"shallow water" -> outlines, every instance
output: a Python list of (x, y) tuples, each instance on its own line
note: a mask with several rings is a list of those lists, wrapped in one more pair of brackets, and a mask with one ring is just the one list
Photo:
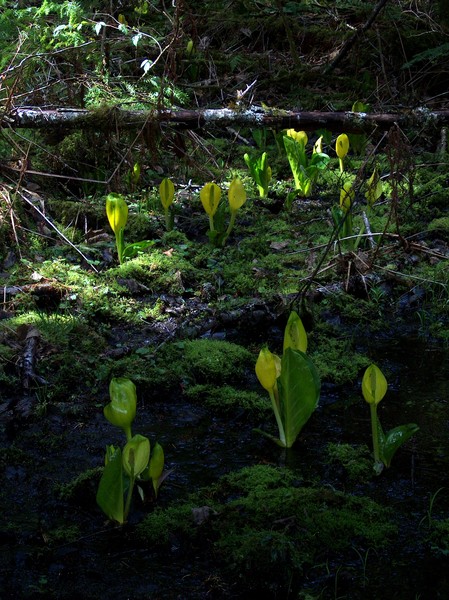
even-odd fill
[[(133, 539), (132, 528), (151, 507), (137, 507), (128, 527), (122, 529), (109, 526), (95, 503), (95, 484), (85, 490), (83, 497), (69, 503), (58, 499), (57, 485), (71, 480), (86, 469), (101, 466), (106, 443), (123, 443), (121, 433), (104, 421), (98, 407), (88, 399), (78, 417), (68, 416), (50, 405), (46, 417), (16, 426), (14, 440), (8, 440), (5, 429), (1, 435), (2, 448), (13, 446), (15, 455), (4, 467), (1, 501), (2, 514), (0, 579), (7, 598), (49, 597), (70, 598), (73, 591), (87, 598), (102, 597), (107, 586), (109, 598), (203, 598), (208, 595), (204, 583), (212, 566), (207, 562), (193, 564), (194, 557), (179, 556), (173, 547), (172, 564), (167, 564), (167, 556), (160, 561), (154, 551), (143, 548)], [(327, 442), (371, 446), (369, 408), (361, 397), (359, 381), (343, 389), (324, 383), (320, 405), (292, 449), (286, 452), (252, 430), (256, 426), (275, 433), (274, 416), (266, 423), (254, 422), (251, 416), (239, 411), (234, 414), (214, 415), (205, 407), (186, 402), (182, 395), (157, 401), (141, 399), (133, 430), (161, 442), (165, 451), (167, 469), (173, 470), (161, 489), (159, 506), (166, 506), (204, 485), (209, 485), (228, 472), (256, 464), (288, 465), (305, 479), (345, 490), (347, 485), (340, 472), (324, 464)], [(441, 349), (427, 347), (418, 340), (407, 339), (385, 344), (373, 341), (366, 351), (388, 377), (389, 391), (379, 406), (379, 416), (385, 429), (408, 422), (416, 422), (421, 429), (395, 456), (391, 467), (379, 477), (354, 487), (351, 493), (368, 494), (379, 502), (393, 507), (403, 517), (405, 542), (394, 565), (390, 565), (390, 574), (372, 572), (370, 577), (405, 578), (413, 564), (410, 583), (402, 597), (397, 584), (391, 586), (391, 598), (444, 598), (449, 591), (444, 563), (423, 556), (423, 547), (410, 546), (410, 527), (418, 530), (434, 493), (444, 487), (435, 502), (434, 515), (446, 518), (449, 514), (449, 408), (448, 404), (449, 354)], [(50, 540), (56, 528), (80, 527), (74, 542), (58, 544)], [(118, 563), (116, 575), (107, 572), (110, 562)], [(224, 593), (214, 597), (239, 597), (234, 592), (229, 596)], [(351, 600), (355, 597), (345, 591), (342, 596)], [(434, 573), (429, 580), (430, 564)]]

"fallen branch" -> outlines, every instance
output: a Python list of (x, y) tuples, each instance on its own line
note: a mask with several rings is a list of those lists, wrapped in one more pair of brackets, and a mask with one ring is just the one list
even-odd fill
[(35, 372), (36, 356), (40, 334), (40, 333), (35, 327), (30, 327), (27, 332), (25, 337), (22, 357), (21, 374), (22, 385), (25, 390), (29, 390), (32, 383), (36, 381), (41, 384), (47, 383), (41, 377), (37, 376)]
[(9, 112), (0, 125), (16, 128), (75, 129), (94, 129), (109, 130), (118, 128), (131, 129), (148, 125), (173, 125), (180, 129), (194, 130), (212, 128), (240, 127), (309, 130), (325, 129), (335, 132), (358, 133), (370, 133), (376, 129), (389, 130), (392, 126), (428, 128), (449, 125), (449, 110), (432, 111), (424, 107), (392, 113), (320, 112), (299, 112), (276, 109), (264, 109), (255, 105), (248, 108), (239, 109), (170, 110), (133, 111), (116, 108), (101, 111), (65, 108), (49, 110), (32, 107), (17, 108)]

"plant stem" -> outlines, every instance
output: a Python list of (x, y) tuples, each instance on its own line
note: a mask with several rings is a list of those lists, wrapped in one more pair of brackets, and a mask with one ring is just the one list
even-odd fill
[(116, 234), (116, 244), (119, 262), (121, 265), (122, 263), (124, 240), (124, 228), (121, 228)]
[(380, 458), (379, 443), (378, 435), (377, 414), (377, 406), (374, 402), (370, 404), (371, 424), (373, 444), (373, 450), (375, 463), (381, 462)]
[(340, 173), (343, 173), (344, 172), (344, 168), (343, 159), (341, 158), (339, 158), (339, 161)]
[(222, 242), (223, 247), (224, 246), (235, 224), (236, 217), (237, 213), (237, 211), (233, 210), (235, 211), (231, 211), (231, 215), (229, 224)]
[(214, 227), (213, 215), (209, 215), (209, 221), (210, 231), (214, 231), (215, 230)]
[(279, 401), (277, 387), (276, 387), (271, 390), (270, 389), (269, 393), (273, 409), (278, 427), (279, 433), (279, 439), (282, 445), (286, 448), (286, 438), (284, 428), (279, 410)]
[(124, 511), (124, 522), (126, 522), (129, 513), (131, 502), (133, 491), (134, 486), (135, 482), (135, 478), (134, 477), (130, 479), (130, 482), (127, 496)]
[(167, 208), (169, 207), (165, 208), (165, 218), (166, 230), (169, 231), (171, 230), (169, 208)]
[(132, 437), (132, 432), (130, 424), (129, 426), (126, 426), (123, 428), (126, 436), (127, 442), (130, 441)]

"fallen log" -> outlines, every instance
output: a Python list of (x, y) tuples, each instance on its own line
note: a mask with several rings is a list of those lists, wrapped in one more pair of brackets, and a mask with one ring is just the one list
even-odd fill
[(125, 110), (118, 107), (94, 110), (65, 108), (49, 109), (42, 109), (38, 107), (19, 107), (0, 117), (0, 126), (13, 128), (78, 129), (98, 128), (102, 130), (139, 128), (148, 125), (172, 125), (180, 129), (192, 130), (235, 126), (255, 128), (272, 128), (278, 130), (292, 128), (309, 131), (325, 129), (335, 132), (358, 133), (371, 133), (376, 129), (384, 131), (397, 124), (400, 128), (411, 127), (425, 129), (442, 127), (449, 124), (449, 110), (432, 111), (425, 107), (392, 113), (371, 113), (307, 111), (291, 111), (250, 106), (251, 107), (193, 110)]

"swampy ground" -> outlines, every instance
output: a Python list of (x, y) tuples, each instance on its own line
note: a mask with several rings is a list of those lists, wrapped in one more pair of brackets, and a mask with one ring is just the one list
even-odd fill
[[(334, 148), (337, 132), (309, 132), (308, 155), (320, 134), (330, 161), (307, 198), (297, 197), (280, 131), (239, 129), (128, 131), (118, 122), (104, 130), (14, 131), (6, 118), (0, 134), (0, 591), (2, 599), (32, 598), (138, 600), (266, 598), (308, 600), (432, 600), (449, 598), (449, 364), (448, 133), (425, 118), (417, 126), (352, 138), (342, 174)], [(90, 108), (244, 108), (348, 111), (356, 100), (369, 103), (376, 114), (416, 108), (447, 109), (447, 3), (389, 1), (371, 23), (372, 3), (352, 1), (320, 2), (214, 2), (135, 2), (106, 17), (88, 2), (20, 5), (2, 12), (5, 109), (22, 105)], [(138, 406), (133, 430), (164, 446), (166, 476), (157, 498), (145, 484), (142, 498), (136, 493), (126, 525), (110, 522), (96, 504), (96, 492), (104, 466), (106, 445), (123, 446), (123, 434), (102, 416), (112, 377), (127, 377), (137, 385)], [(291, 310), (299, 312), (309, 337), (308, 353), (322, 378), (320, 403), (291, 449), (284, 450), (254, 430), (278, 433), (269, 399), (253, 370), (262, 346), (281, 354), (284, 328)], [(373, 362), (381, 368), (390, 386), (378, 409), (384, 429), (415, 422), (420, 430), (398, 450), (389, 469), (374, 475), (369, 408), (360, 391), (363, 372)], [(211, 245), (199, 191), (206, 182), (217, 181), (224, 195), (215, 226), (226, 228), (229, 218), (226, 193), (233, 177), (240, 177), (248, 195), (225, 246)], [(124, 234), (127, 243), (149, 240), (153, 243), (120, 265), (104, 206), (107, 192), (121, 192), (130, 210)], [(342, 242), (333, 219), (345, 181), (354, 186), (352, 239)], [(255, 159), (266, 150), (273, 173), (266, 198), (262, 198), (243, 160), (246, 151)], [(174, 181), (173, 230), (167, 231), (157, 188), (166, 175)], [(367, 182), (374, 172), (380, 176), (381, 194), (367, 206)], [(154, 69), (143, 75), (141, 55), (152, 57)], [(339, 54), (347, 41), (355, 41), (344, 58)], [(161, 46), (136, 46), (156, 37)], [(17, 31), (26, 31), (16, 50)]]
[[(289, 210), (279, 205), (283, 192), (272, 191), (268, 199), (260, 200), (246, 177), (249, 195), (225, 248), (213, 248), (207, 238), (208, 221), (198, 198), (198, 189), (178, 188), (173, 231), (166, 233), (156, 190), (140, 205), (132, 203), (126, 239), (153, 239), (154, 246), (119, 266), (101, 203), (85, 207), (89, 219), (97, 218), (99, 241), (84, 242), (75, 227), (70, 230), (88, 262), (55, 233), (43, 238), (29, 233), (29, 247), (12, 247), (2, 266), (3, 301), (1, 327), (1, 574), (3, 597), (107, 598), (242, 598), (254, 593), (267, 598), (378, 598), (388, 590), (388, 598), (445, 598), (449, 592), (447, 573), (448, 533), (448, 338), (446, 161), (439, 168), (416, 171), (414, 197), (403, 196), (393, 219), (388, 184), (371, 217), (372, 232), (387, 232), (374, 250), (366, 244), (351, 253), (327, 243), (335, 231), (330, 212), (340, 174), (336, 164), (311, 198), (295, 200)], [(134, 430), (164, 445), (167, 475), (156, 501), (148, 488), (143, 502), (136, 494), (128, 523), (121, 527), (107, 520), (94, 501), (107, 444), (123, 445), (123, 434), (103, 417), (111, 377), (128, 376), (137, 385), (138, 407)], [(277, 433), (269, 399), (255, 377), (254, 364), (263, 344), (281, 353), (284, 327), (291, 308), (300, 312), (309, 335), (309, 351), (323, 379), (320, 403), (291, 450), (281, 449), (253, 429)], [(384, 428), (415, 421), (421, 430), (396, 453), (390, 468), (377, 477), (373, 472), (369, 409), (360, 392), (361, 374), (372, 361), (382, 368), (390, 387), (379, 409)], [(70, 203), (46, 198), (50, 211), (70, 210)], [(361, 212), (354, 212), (355, 225), (361, 228)]]

